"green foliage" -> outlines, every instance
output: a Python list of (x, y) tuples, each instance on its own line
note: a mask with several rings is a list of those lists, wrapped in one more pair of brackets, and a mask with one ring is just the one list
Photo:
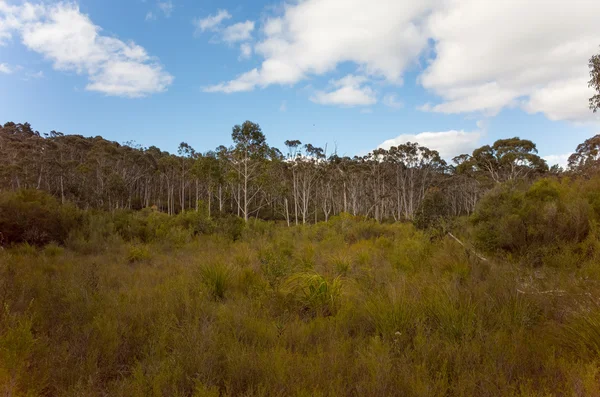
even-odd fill
[(216, 223), (215, 232), (226, 236), (232, 240), (235, 241), (241, 238), (244, 230), (246, 226), (242, 218), (231, 215), (219, 217), (215, 221)]
[(299, 303), (301, 310), (311, 315), (317, 315), (324, 316), (335, 315), (340, 305), (340, 301), (343, 283), (342, 279), (339, 275), (332, 280), (328, 280), (320, 274), (308, 272), (292, 274), (285, 282), (282, 291), (292, 296)]
[(597, 218), (590, 203), (586, 198), (586, 183), (579, 181), (575, 182), (568, 180), (541, 179), (530, 186), (503, 185), (498, 187), (483, 198), (471, 219), (473, 226), (473, 236), (478, 245), (486, 251), (502, 251), (513, 254), (526, 255), (534, 262), (541, 261), (546, 254), (551, 255), (552, 250), (574, 245), (584, 242), (591, 230), (591, 225)]
[(142, 262), (147, 261), (151, 259), (151, 255), (149, 250), (146, 246), (139, 244), (133, 245), (129, 247), (127, 254), (127, 261), (130, 263)]
[(221, 264), (216, 264), (214, 265), (205, 265), (200, 268), (200, 273), (201, 279), (204, 285), (208, 290), (211, 297), (216, 300), (221, 300), (225, 299), (227, 291), (231, 286), (232, 276), (232, 272), (229, 266)]
[(420, 229), (439, 229), (443, 228), (445, 218), (449, 216), (449, 211), (447, 201), (442, 191), (438, 188), (432, 188), (427, 191), (415, 218), (414, 222), (416, 227)]
[(64, 251), (64, 248), (59, 246), (58, 245), (54, 243), (49, 243), (51, 244), (46, 245), (43, 250), (44, 255), (48, 257), (57, 257), (63, 255)]
[[(67, 247), (50, 244), (41, 249), (25, 243), (0, 252), (0, 393), (10, 395), (245, 396), (268, 395), (332, 395), (481, 396), (597, 395), (600, 370), (599, 314), (595, 299), (600, 293), (599, 246), (595, 205), (597, 182), (564, 180), (509, 189), (495, 202), (499, 221), (509, 209), (530, 224), (528, 235), (545, 243), (531, 246), (545, 259), (539, 268), (518, 267), (486, 253), (490, 261), (482, 261), (451, 238), (433, 238), (410, 223), (379, 224), (345, 214), (326, 223), (293, 227), (267, 222), (245, 222), (237, 239), (219, 229), (221, 217), (213, 217), (214, 235), (192, 230), (205, 219), (201, 214), (165, 216), (152, 210), (86, 213), (80, 229), (72, 230)], [(570, 204), (576, 196), (588, 202), (589, 231), (582, 241), (575, 233), (577, 222), (560, 219), (577, 213)], [(558, 243), (540, 230), (549, 220), (561, 239)], [(466, 225), (455, 233), (467, 242), (467, 228), (481, 225)], [(560, 216), (547, 217), (547, 206), (555, 205)], [(127, 264), (151, 261), (151, 266)]]
[(0, 245), (6, 245), (25, 242), (37, 246), (42, 246), (51, 242), (64, 243), (68, 237), (69, 233), (81, 223), (81, 212), (71, 205), (60, 205), (54, 197), (42, 191), (36, 190), (21, 190), (16, 192), (5, 192), (0, 195)]
[(30, 316), (26, 315), (18, 315), (8, 312), (8, 307), (5, 306), (2, 318), (5, 322), (0, 328), (0, 388), (4, 395), (21, 395), (21, 392), (27, 389), (31, 392), (35, 390), (38, 385), (34, 384), (27, 384), (27, 370), (32, 364), (32, 357), (36, 347), (36, 340), (32, 332), (32, 320)]

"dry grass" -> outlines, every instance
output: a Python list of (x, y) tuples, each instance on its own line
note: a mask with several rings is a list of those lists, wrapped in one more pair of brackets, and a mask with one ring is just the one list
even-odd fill
[[(599, 312), (594, 302), (600, 295), (600, 271), (594, 257), (575, 266), (518, 268), (498, 262), (484, 264), (450, 239), (434, 240), (407, 224), (379, 225), (346, 217), (324, 224), (290, 229), (266, 224), (254, 234), (247, 231), (236, 241), (217, 235), (201, 235), (184, 244), (178, 237), (171, 246), (159, 241), (135, 246), (111, 240), (109, 249), (97, 252), (82, 244), (66, 250), (52, 245), (43, 250), (22, 246), (0, 252), (0, 394), (9, 395), (103, 396), (261, 396), (391, 395), (408, 396), (599, 396), (600, 372)], [(563, 295), (518, 293), (518, 289), (530, 291), (562, 290)]]

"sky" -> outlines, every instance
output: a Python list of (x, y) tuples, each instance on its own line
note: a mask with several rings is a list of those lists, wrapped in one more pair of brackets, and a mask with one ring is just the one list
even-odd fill
[(175, 152), (181, 141), (203, 152), (231, 143), (231, 128), (247, 119), (260, 124), (270, 144), (284, 150), (284, 140), (295, 139), (326, 148), (328, 153), (352, 156), (410, 141), (438, 150), (446, 160), (499, 139), (517, 136), (534, 141), (548, 164), (564, 164), (577, 145), (600, 131), (600, 115), (589, 111), (588, 59), (600, 50), (600, 0), (305, 0), (289, 1), (191, 0), (114, 0), (40, 1), (0, 0), (0, 122), (30, 122), (35, 130), (104, 137), (121, 143), (129, 142)]

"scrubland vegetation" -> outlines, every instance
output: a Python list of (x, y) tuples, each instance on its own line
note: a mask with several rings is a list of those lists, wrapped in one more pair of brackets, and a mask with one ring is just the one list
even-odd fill
[[(296, 140), (286, 140), (287, 154), (269, 145), (259, 125), (248, 121), (232, 127), (232, 145), (201, 153), (182, 141), (176, 155), (151, 148), (56, 132), (41, 135), (27, 123), (0, 125), (0, 395), (10, 396), (600, 396), (600, 134), (578, 145), (566, 168), (548, 167), (533, 142), (516, 137), (498, 140), (447, 162), (436, 151), (410, 142), (351, 159)], [(590, 58), (590, 86), (597, 92), (588, 103), (593, 112), (600, 109), (600, 54)]]
[[(318, 224), (287, 227), (286, 222), (248, 221), (228, 215), (209, 217), (204, 204), (196, 211), (167, 215), (154, 209), (105, 211), (81, 210), (36, 189), (3, 193), (0, 197), (0, 229), (11, 242), (0, 253), (0, 389), (4, 395), (245, 396), (391, 395), (412, 396), (600, 396), (600, 238), (600, 178), (552, 177), (535, 181), (500, 184), (487, 193), (471, 216), (436, 220), (418, 228), (409, 222), (380, 222), (343, 213)], [(465, 244), (465, 248), (445, 233), (449, 230)]]

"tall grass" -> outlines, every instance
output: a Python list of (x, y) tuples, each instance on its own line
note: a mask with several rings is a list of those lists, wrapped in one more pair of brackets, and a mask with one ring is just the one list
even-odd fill
[[(184, 240), (128, 239), (107, 224), (94, 233), (84, 232), (65, 247), (20, 245), (0, 251), (0, 391), (3, 395), (110, 396), (324, 396), (345, 395), (454, 396), (600, 396), (600, 315), (594, 301), (600, 294), (600, 271), (595, 253), (580, 253), (578, 263), (536, 267), (518, 267), (500, 260), (481, 261), (451, 239), (432, 236), (407, 224), (381, 225), (343, 215), (327, 224), (289, 228), (268, 223), (252, 225), (256, 233), (187, 233)], [(136, 224), (123, 222), (120, 227), (143, 236)], [(97, 240), (109, 249), (91, 249)], [(589, 236), (582, 244), (596, 246)]]

